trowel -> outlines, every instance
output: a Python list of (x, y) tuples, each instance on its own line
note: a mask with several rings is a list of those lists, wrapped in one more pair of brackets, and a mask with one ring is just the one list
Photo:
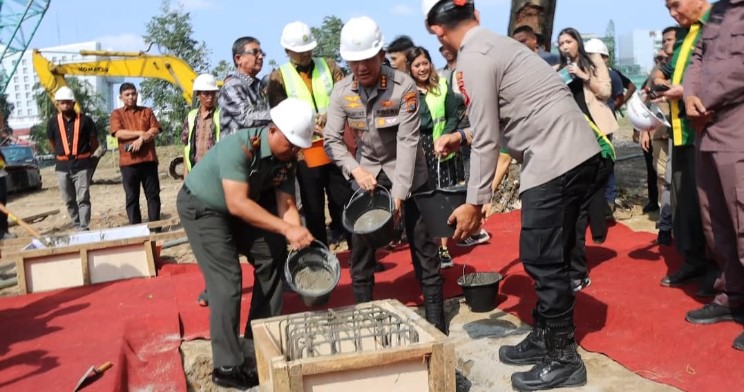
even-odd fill
[(0, 203), (0, 211), (9, 216), (14, 216), (18, 224), (28, 232), (34, 237), (40, 240), (44, 245), (49, 247), (53, 247), (52, 243), (46, 239), (35, 229), (18, 216), (10, 211), (4, 204)]
[(78, 391), (86, 386), (91, 384), (102, 376), (104, 372), (114, 365), (110, 362), (106, 362), (98, 367), (92, 366), (88, 368), (73, 390), (73, 392)]

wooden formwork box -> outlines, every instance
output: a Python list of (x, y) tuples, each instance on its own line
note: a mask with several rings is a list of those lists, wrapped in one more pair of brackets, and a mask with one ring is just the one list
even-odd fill
[(155, 242), (149, 237), (137, 237), (127, 239), (104, 241), (92, 243), (22, 251), (16, 255), (16, 267), (19, 290), (21, 294), (65, 288), (136, 277), (151, 277), (156, 275), (155, 262)]
[(405, 346), (375, 351), (349, 353), (288, 361), (281, 347), (282, 325), (290, 315), (252, 321), (252, 327), (261, 392), (363, 392), (367, 391), (404, 392), (416, 391), (445, 392), (454, 392), (456, 388), (454, 344), (442, 333), (411, 309), (396, 300), (383, 300), (357, 305), (357, 307), (376, 306), (395, 313), (413, 324), (419, 336), (419, 342)]

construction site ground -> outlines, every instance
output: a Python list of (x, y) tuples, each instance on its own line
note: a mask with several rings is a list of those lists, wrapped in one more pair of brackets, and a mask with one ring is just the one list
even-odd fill
[[(510, 374), (521, 369), (499, 364), (498, 349), (501, 345), (517, 343), (530, 328), (518, 319), (497, 309), (490, 313), (472, 313), (460, 298), (447, 301), (447, 315), (450, 322), (450, 336), (456, 343), (458, 379), (458, 391), (491, 391), (510, 390)], [(118, 164), (117, 152), (109, 152), (102, 159), (97, 169), (91, 189), (92, 211), (91, 229), (111, 228), (126, 225), (127, 221), (124, 205), (124, 196)], [(31, 224), (43, 235), (57, 235), (71, 233), (73, 229), (61, 200), (53, 167), (42, 169), (43, 189), (36, 192), (9, 196), (8, 208), (21, 218), (56, 209), (61, 211)], [(636, 230), (655, 232), (655, 220), (659, 217), (642, 214), (641, 209), (646, 200), (646, 174), (643, 158), (621, 159), (616, 165), (616, 174), (620, 193), (617, 202), (615, 216), (618, 221)], [(658, 391), (675, 389), (643, 378), (626, 369), (608, 357), (600, 354), (582, 352), (590, 376), (589, 384), (581, 389), (588, 391)], [(185, 369), (191, 391), (221, 391), (210, 382), (211, 366), (211, 351), (208, 341), (192, 341), (181, 344)], [(159, 147), (162, 214), (161, 219), (176, 218), (176, 195), (183, 181), (172, 179), (168, 174), (168, 163), (182, 152), (180, 146)], [(640, 155), (640, 147), (632, 142), (630, 129), (626, 125), (614, 137), (619, 158)], [(191, 263), (196, 262), (187, 243), (162, 250), (161, 261), (173, 263)], [(7, 280), (14, 274), (13, 259), (8, 256), (20, 249), (22, 241), (14, 240), (14, 245), (2, 247), (3, 257), (0, 261), (0, 278)], [(11, 233), (20, 238), (32, 238), (20, 227), (16, 225), (11, 228)], [(0, 296), (16, 295), (19, 287), (11, 286), (0, 290)], [(144, 212), (146, 204), (143, 194), (140, 201)], [(194, 287), (194, 300), (200, 288)], [(337, 251), (345, 250), (343, 244)], [(514, 164), (511, 171), (518, 170)]]

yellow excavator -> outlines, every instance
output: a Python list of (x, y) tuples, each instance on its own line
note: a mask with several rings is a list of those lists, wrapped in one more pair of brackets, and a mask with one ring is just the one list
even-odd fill
[(144, 52), (123, 52), (92, 50), (83, 50), (78, 53), (83, 56), (95, 56), (101, 58), (97, 60), (56, 64), (44, 57), (39, 50), (34, 49), (32, 57), (33, 64), (41, 85), (51, 97), (61, 87), (67, 85), (64, 77), (68, 75), (91, 76), (154, 78), (161, 79), (169, 82), (180, 88), (184, 99), (190, 106), (193, 101), (193, 82), (197, 75), (188, 63), (181, 59), (170, 55), (151, 55)]

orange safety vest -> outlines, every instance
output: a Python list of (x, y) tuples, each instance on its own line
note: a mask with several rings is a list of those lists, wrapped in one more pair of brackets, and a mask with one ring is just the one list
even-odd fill
[(79, 139), (79, 135), (81, 119), (81, 115), (78, 113), (74, 122), (73, 141), (72, 151), (70, 150), (70, 146), (68, 140), (67, 133), (63, 117), (61, 113), (57, 116), (59, 130), (61, 135), (63, 148), (65, 155), (56, 155), (57, 160), (84, 159), (89, 157), (93, 154), (91, 152), (80, 154), (78, 154)]

